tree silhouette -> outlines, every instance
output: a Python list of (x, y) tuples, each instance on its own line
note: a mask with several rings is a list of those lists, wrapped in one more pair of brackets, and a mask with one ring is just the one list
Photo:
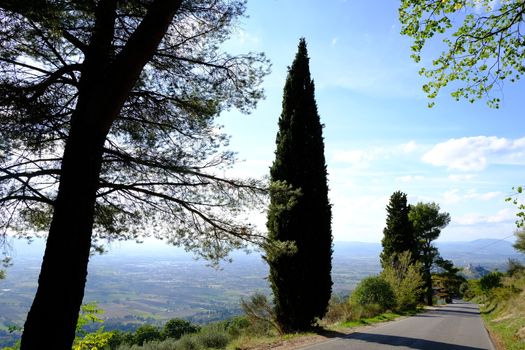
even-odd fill
[(289, 70), (284, 89), (282, 111), (279, 121), (279, 130), (276, 141), (277, 146), (275, 160), (270, 171), (273, 184), (270, 194), (271, 199), (267, 225), (270, 238), (279, 242), (292, 242), (296, 246), (294, 251), (268, 251), (266, 259), (270, 267), (270, 282), (274, 295), (275, 313), (277, 321), (284, 331), (306, 330), (312, 326), (316, 317), (320, 318), (325, 314), (331, 294), (331, 264), (332, 246), (331, 223), (331, 206), (329, 202), (322, 127), (317, 110), (314, 93), (314, 84), (310, 77), (309, 62), (305, 40), (301, 38), (296, 56)]
[(219, 50), (220, 44), (229, 37), (232, 23), (245, 11), (245, 1), (117, 0), (84, 1), (40, 0), (0, 1), (0, 129), (2, 136), (0, 143), (0, 195), (1, 225), (4, 230), (19, 230), (20, 235), (48, 229), (47, 243), (37, 292), (24, 327), (21, 349), (71, 349), (87, 276), (87, 266), (91, 248), (100, 239), (137, 239), (142, 236), (154, 235), (190, 249), (201, 249), (200, 254), (214, 259), (223, 257), (229, 249), (243, 245), (243, 239), (257, 240), (254, 230), (242, 220), (240, 208), (255, 201), (261, 189), (256, 181), (223, 178), (214, 170), (231, 166), (234, 155), (224, 149), (226, 137), (219, 132), (213, 117), (232, 106), (248, 112), (262, 95), (259, 85), (267, 69), (265, 57), (257, 54), (232, 56)]

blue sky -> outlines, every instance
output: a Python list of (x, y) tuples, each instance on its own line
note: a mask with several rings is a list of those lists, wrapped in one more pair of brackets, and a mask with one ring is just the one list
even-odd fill
[[(500, 110), (490, 109), (483, 100), (472, 104), (466, 101), (455, 102), (449, 95), (450, 90), (441, 92), (433, 108), (429, 109), (421, 87), (425, 80), (417, 74), (421, 67), (410, 59), (410, 39), (401, 36), (397, 15), (397, 1), (291, 0), (248, 0), (248, 18), (243, 20), (226, 46), (230, 52), (264, 51), (272, 63), (272, 72), (263, 83), (267, 98), (248, 116), (232, 111), (223, 114), (218, 121), (231, 136), (230, 148), (243, 160), (233, 171), (238, 176), (265, 176), (274, 158), (275, 138), (287, 69), (294, 57), (300, 37), (305, 37), (308, 45), (311, 73), (316, 85), (316, 98), (321, 119), (324, 124), (325, 150), (329, 175), (330, 197), (333, 207), (333, 234), (335, 240), (380, 242), (386, 217), (385, 207), (391, 194), (398, 189), (406, 193), (410, 203), (434, 201), (451, 214), (452, 222), (441, 234), (441, 241), (458, 241), (482, 238), (504, 238), (513, 234), (516, 208), (503, 200), (512, 192), (512, 186), (522, 185), (525, 166), (525, 135), (520, 104), (525, 85), (506, 83), (498, 94), (503, 99)], [(439, 41), (425, 50), (421, 64), (427, 65), (437, 52)], [(254, 222), (264, 228), (265, 215), (254, 216)]]

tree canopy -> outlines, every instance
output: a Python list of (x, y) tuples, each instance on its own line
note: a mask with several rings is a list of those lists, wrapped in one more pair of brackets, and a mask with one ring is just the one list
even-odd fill
[[(434, 99), (440, 90), (450, 84), (455, 88), (451, 95), (457, 100), (464, 98), (472, 102), (487, 97), (490, 106), (499, 107), (500, 98), (493, 95), (493, 90), (501, 89), (504, 81), (517, 82), (525, 72), (525, 50), (523, 29), (524, 25), (525, 2), (521, 0), (492, 1), (488, 0), (402, 0), (399, 10), (399, 16), (402, 27), (401, 33), (413, 38), (412, 57), (416, 62), (420, 62), (425, 48), (430, 40), (443, 35), (444, 49), (439, 56), (432, 59), (431, 67), (422, 68), (419, 73), (430, 80), (422, 88), (430, 99)], [(449, 31), (449, 36), (444, 36)]]
[(417, 245), (414, 236), (412, 225), (409, 219), (409, 215), (410, 207), (407, 203), (407, 195), (400, 191), (396, 191), (391, 196), (388, 204), (386, 208), (387, 214), (386, 225), (383, 231), (382, 245), (383, 249), (380, 255), (381, 263), (384, 269), (390, 263), (395, 263), (395, 258), (404, 252), (409, 252), (413, 260), (417, 257)]
[(434, 203), (426, 203), (420, 202), (410, 208), (409, 217), (413, 227), (419, 254), (418, 260), (423, 264), (423, 277), (425, 281), (426, 293), (426, 297), (428, 305), (432, 305), (432, 288), (431, 269), (436, 260), (439, 256), (438, 249), (433, 245), (433, 241), (439, 237), (442, 229), (448, 225), (450, 221), (450, 214), (445, 212), (440, 212), (440, 208), (438, 204)]
[[(101, 172), (96, 195), (94, 238), (125, 239), (153, 235), (193, 249), (203, 248), (202, 255), (221, 258), (229, 245), (237, 246), (254, 231), (241, 219), (239, 208), (251, 201), (260, 187), (256, 181), (224, 178), (221, 174), (235, 162), (235, 155), (225, 148), (228, 140), (214, 120), (220, 112), (233, 107), (248, 112), (263, 95), (259, 85), (269, 66), (263, 55), (252, 53), (233, 56), (219, 50), (219, 44), (228, 38), (237, 18), (244, 13), (245, 1), (183, 1), (158, 45), (133, 84), (128, 96), (116, 96), (116, 86), (108, 87), (108, 98), (122, 99), (121, 108), (105, 139)], [(127, 74), (126, 65), (132, 50), (141, 51), (133, 39), (152, 5), (163, 1), (75, 1), (0, 1), (2, 28), (0, 35), (0, 130), (2, 134), (0, 158), (0, 227), (17, 230), (20, 235), (45, 231), (49, 226), (60, 181), (60, 169), (73, 115), (84, 95), (94, 95), (87, 89), (90, 82), (103, 83)], [(105, 33), (96, 31), (103, 21), (110, 23)], [(93, 57), (94, 44), (100, 45), (100, 57)]]

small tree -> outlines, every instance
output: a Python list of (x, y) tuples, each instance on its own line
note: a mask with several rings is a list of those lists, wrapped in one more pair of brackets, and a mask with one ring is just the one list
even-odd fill
[(493, 289), (501, 286), (502, 285), (501, 280), (503, 276), (504, 275), (500, 272), (498, 271), (494, 271), (484, 276), (479, 280), (479, 284), (481, 291), (487, 294)]
[(163, 336), (159, 328), (149, 324), (145, 324), (137, 328), (133, 335), (133, 344), (142, 346), (144, 343), (163, 339)]
[(425, 295), (427, 304), (432, 306), (432, 287), (431, 268), (435, 261), (435, 258), (439, 256), (437, 248), (433, 245), (433, 241), (439, 237), (441, 230), (449, 224), (451, 216), (447, 213), (441, 213), (439, 205), (435, 203), (425, 203), (419, 202), (410, 209), (409, 218), (413, 226), (418, 248), (418, 260), (423, 264), (423, 274), (426, 290)]
[(350, 302), (362, 305), (367, 305), (376, 304), (381, 307), (382, 311), (392, 309), (396, 304), (396, 298), (393, 290), (389, 283), (379, 276), (371, 276), (362, 280), (355, 288), (350, 297)]
[(400, 191), (396, 191), (391, 195), (390, 200), (386, 208), (387, 211), (386, 226), (383, 231), (383, 238), (381, 242), (383, 247), (380, 257), (382, 267), (385, 268), (387, 263), (396, 264), (396, 256), (406, 251), (410, 252), (413, 258), (417, 258), (417, 245), (414, 236), (412, 225), (408, 216), (411, 207), (407, 203), (407, 195)]
[(183, 335), (197, 332), (200, 329), (199, 326), (195, 325), (188, 321), (179, 318), (175, 318), (167, 321), (164, 326), (162, 333), (164, 338), (169, 338), (178, 339), (182, 337)]
[(384, 280), (388, 282), (394, 292), (396, 299), (396, 308), (402, 310), (414, 308), (418, 303), (423, 292), (424, 281), (421, 273), (422, 269), (422, 264), (419, 262), (414, 262), (409, 251), (406, 251), (391, 258), (393, 262), (387, 261), (387, 263), (380, 275)]

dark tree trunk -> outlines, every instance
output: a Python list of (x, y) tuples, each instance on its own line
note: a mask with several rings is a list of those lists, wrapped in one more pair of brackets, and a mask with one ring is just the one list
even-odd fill
[(21, 346), (21, 350), (39, 350), (43, 349), (70, 350), (74, 339), (78, 315), (84, 294), (94, 218), (94, 209), (102, 159), (104, 142), (113, 122), (116, 118), (145, 64), (150, 60), (181, 4), (181, 0), (156, 0), (151, 3), (147, 13), (120, 53), (113, 60), (111, 47), (116, 0), (100, 1), (96, 13), (96, 25), (83, 66), (76, 110), (72, 117), (70, 133), (65, 147), (61, 170), (60, 183), (40, 274), (37, 292), (25, 323)]
[(22, 340), (22, 349), (70, 349), (74, 339), (79, 309), (82, 302), (87, 275), (87, 268), (91, 243), (91, 236), (93, 224), (93, 214), (101, 162), (102, 149), (104, 138), (94, 136), (93, 132), (89, 132), (81, 122), (72, 128), (64, 153), (60, 185), (39, 278), (39, 286), (25, 325)]

